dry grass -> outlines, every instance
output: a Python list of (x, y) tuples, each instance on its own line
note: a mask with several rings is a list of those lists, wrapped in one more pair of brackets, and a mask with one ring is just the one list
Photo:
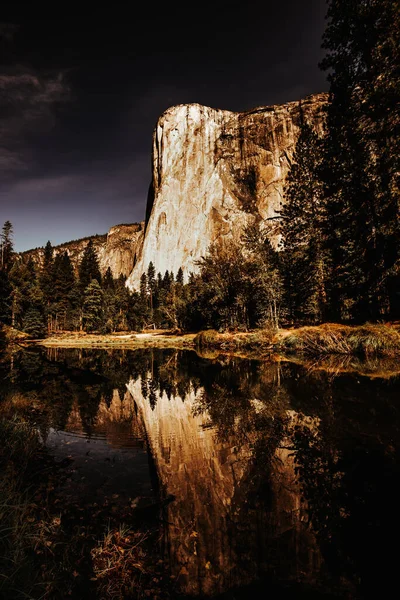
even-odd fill
[(400, 332), (396, 326), (385, 324), (368, 324), (360, 326), (348, 326), (328, 323), (318, 326), (300, 328), (295, 330), (278, 332), (274, 345), (277, 350), (282, 351), (312, 355), (334, 354), (339, 355), (358, 355), (367, 357), (374, 356), (397, 356), (400, 352)]
[(201, 331), (194, 339), (195, 346), (201, 351), (208, 349), (217, 349), (222, 351), (245, 352), (256, 352), (260, 354), (270, 353), (272, 346), (273, 333), (265, 329), (248, 332), (228, 333), (219, 333), (214, 330), (209, 330)]
[(115, 599), (136, 597), (138, 590), (141, 586), (140, 579), (149, 572), (146, 566), (146, 553), (144, 549), (144, 545), (148, 537), (147, 533), (134, 532), (122, 525), (118, 530), (108, 530), (102, 540), (91, 551), (92, 562), (98, 597), (103, 598)]
[(12, 342), (28, 340), (30, 337), (30, 335), (24, 332), (18, 330), (7, 325), (3, 325), (2, 328), (5, 338), (7, 342)]
[(87, 348), (112, 349), (161, 348), (174, 348), (178, 349), (192, 347), (195, 334), (187, 334), (181, 335), (171, 334), (166, 331), (152, 331), (140, 333), (118, 333), (104, 335), (100, 334), (89, 334), (72, 332), (53, 335), (51, 337), (35, 342), (45, 347), (72, 348)]

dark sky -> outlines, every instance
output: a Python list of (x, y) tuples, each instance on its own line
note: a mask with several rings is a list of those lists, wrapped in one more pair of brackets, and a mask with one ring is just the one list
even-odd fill
[(45, 244), (48, 239), (54, 244), (96, 233), (105, 233), (113, 224), (143, 220), (150, 177), (152, 131), (160, 114), (171, 105), (194, 102), (235, 111), (294, 100), (328, 89), (325, 76), (317, 66), (322, 56), (321, 39), (324, 28), (325, 0), (252, 0), (239, 2), (164, 2), (162, 6), (143, 0), (139, 3), (108, 4), (103, 13), (98, 7), (92, 19), (69, 12), (49, 20), (49, 16), (28, 18), (23, 11), (0, 23), (0, 226), (8, 219), (13, 222), (15, 246), (18, 251)]

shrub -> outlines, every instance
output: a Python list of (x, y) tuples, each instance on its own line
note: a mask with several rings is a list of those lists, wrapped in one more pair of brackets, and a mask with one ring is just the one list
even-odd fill
[(213, 329), (205, 330), (198, 333), (194, 340), (195, 345), (202, 348), (215, 345), (218, 338), (218, 333)]

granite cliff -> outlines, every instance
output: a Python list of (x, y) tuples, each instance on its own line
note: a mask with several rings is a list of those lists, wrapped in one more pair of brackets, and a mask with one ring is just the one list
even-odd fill
[(132, 289), (138, 289), (141, 275), (152, 260), (157, 272), (172, 271), (176, 273), (181, 265), (186, 275), (197, 270), (197, 262), (206, 252), (211, 243), (239, 236), (246, 224), (256, 220), (262, 228), (266, 223), (275, 224), (270, 233), (272, 243), (277, 244), (279, 237), (276, 216), (282, 204), (284, 185), (303, 118), (314, 123), (318, 131), (322, 129), (327, 94), (317, 94), (297, 102), (259, 108), (243, 113), (237, 113), (209, 108), (198, 104), (180, 105), (169, 108), (159, 119), (153, 135), (153, 179), (148, 201), (144, 242), (140, 255), (126, 284)]
[[(67, 251), (71, 259), (74, 268), (77, 269), (85, 248), (91, 239), (99, 259), (100, 270), (104, 274), (109, 266), (115, 279), (121, 274), (128, 276), (134, 267), (140, 253), (143, 242), (144, 230), (144, 222), (140, 223), (127, 224), (116, 225), (112, 227), (107, 234), (93, 236), (68, 242), (54, 247), (54, 255), (58, 254), (62, 252)], [(42, 263), (44, 248), (37, 248), (23, 253), (24, 258), (31, 258), (38, 264)]]

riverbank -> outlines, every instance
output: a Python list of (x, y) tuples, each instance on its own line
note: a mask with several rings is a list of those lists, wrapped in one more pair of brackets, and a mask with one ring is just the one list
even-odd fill
[(89, 348), (110, 349), (114, 348), (127, 349), (144, 348), (149, 347), (182, 349), (195, 347), (194, 341), (196, 334), (189, 333), (187, 334), (177, 335), (164, 330), (152, 330), (140, 333), (130, 333), (132, 332), (109, 334), (91, 334), (83, 332), (63, 332), (55, 334), (47, 338), (39, 340), (29, 340), (27, 344), (34, 344), (46, 347), (71, 348)]
[(374, 356), (393, 357), (400, 356), (400, 323), (386, 324), (369, 324), (354, 326), (328, 323), (323, 325), (284, 329), (276, 331), (263, 329), (247, 332), (234, 332), (220, 333), (213, 330), (207, 330), (196, 334), (192, 333), (181, 334), (162, 330), (151, 330), (140, 333), (130, 332), (104, 335), (79, 332), (63, 332), (41, 340), (22, 340), (27, 344), (37, 344), (45, 347), (76, 348), (92, 347), (97, 348), (115, 348), (128, 349), (152, 347), (163, 348), (213, 350), (224, 352), (241, 352), (265, 356), (273, 353), (300, 354), (312, 356), (336, 355), (370, 357)]

